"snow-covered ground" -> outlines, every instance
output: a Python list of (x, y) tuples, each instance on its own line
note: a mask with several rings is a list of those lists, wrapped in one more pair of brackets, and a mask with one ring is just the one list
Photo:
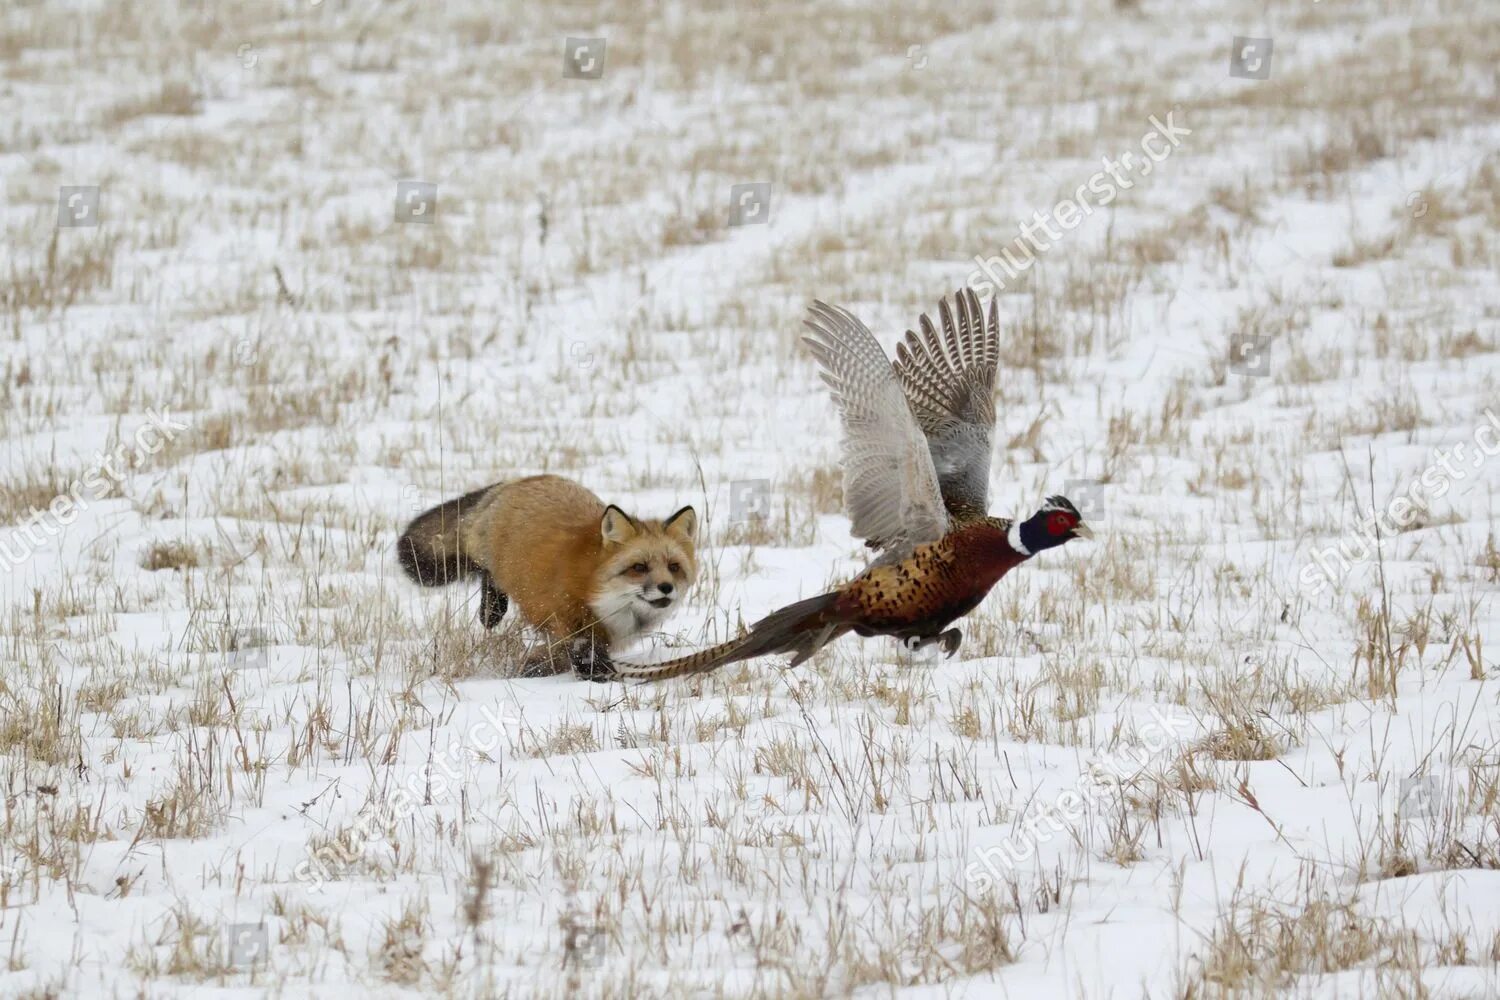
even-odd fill
[[(0, 600), (0, 996), (921, 997), (1500, 996), (1500, 549), (1493, 523), (1500, 508), (1500, 9), (1485, 0), (1309, 3), (773, 2), (765, 6), (280, 0), (255, 4), (10, 1), (0, 12)], [(641, 658), (698, 646), (857, 572), (867, 558), (840, 511), (836, 419), (797, 337), (811, 298), (851, 307), (887, 344), (964, 282), (999, 298), (1006, 340), (992, 506), (1007, 516), (1066, 492), (1100, 530), (1013, 573), (967, 621), (959, 658), (915, 661), (889, 641), (845, 639), (796, 671), (769, 659), (655, 687), (513, 678), (519, 635), (482, 633), (473, 588), (421, 591), (400, 576), (392, 545), (405, 520), (444, 497), (501, 478), (556, 471), (646, 515), (694, 503), (703, 517), (701, 585)]]

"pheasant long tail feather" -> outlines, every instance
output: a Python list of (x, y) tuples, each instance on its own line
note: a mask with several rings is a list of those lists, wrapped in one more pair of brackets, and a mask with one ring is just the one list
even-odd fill
[(710, 672), (718, 667), (749, 657), (736, 655), (754, 636), (748, 633), (736, 639), (687, 656), (658, 663), (642, 664), (617, 661), (613, 663), (614, 672), (622, 678), (657, 681), (693, 674)]
[(657, 680), (711, 671), (729, 663), (764, 655), (794, 651), (798, 654), (793, 664), (800, 663), (828, 641), (842, 633), (843, 627), (830, 613), (840, 594), (835, 591), (803, 600), (773, 612), (755, 623), (747, 633), (733, 640), (688, 656), (653, 664), (614, 662), (615, 672), (622, 678)]

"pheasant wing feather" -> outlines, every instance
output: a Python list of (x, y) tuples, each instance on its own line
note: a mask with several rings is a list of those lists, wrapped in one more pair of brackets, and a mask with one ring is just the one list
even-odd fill
[(937, 540), (947, 531), (948, 520), (928, 443), (911, 410), (895, 371), (868, 327), (844, 309), (814, 301), (805, 324), (812, 334), (804, 339), (816, 359), (840, 415), (843, 432), (844, 497), (854, 534), (895, 558), (903, 558), (915, 545)]
[(943, 499), (949, 510), (983, 515), (987, 507), (988, 484), (995, 413), (994, 390), (999, 358), (998, 312), (992, 300), (987, 319), (972, 288), (963, 290), (956, 297), (956, 314), (945, 299), (939, 308), (940, 328), (925, 314), (920, 318), (920, 332), (909, 330), (898, 346), (894, 368), (914, 416), (927, 439)]

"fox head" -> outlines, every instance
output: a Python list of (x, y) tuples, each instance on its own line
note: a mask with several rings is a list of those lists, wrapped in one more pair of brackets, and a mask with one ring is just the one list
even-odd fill
[(692, 507), (684, 507), (662, 521), (632, 518), (612, 504), (604, 512), (600, 525), (603, 548), (603, 563), (596, 598), (598, 603), (613, 609), (630, 611), (641, 627), (653, 625), (664, 617), (691, 587), (696, 575), (695, 546), (696, 513)]

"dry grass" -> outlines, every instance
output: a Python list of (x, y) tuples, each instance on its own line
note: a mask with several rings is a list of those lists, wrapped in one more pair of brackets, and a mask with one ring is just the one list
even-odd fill
[(48, 225), (45, 235), (34, 243), (29, 239), (12, 242), (9, 232), (6, 240), (17, 253), (6, 261), (6, 272), (0, 275), (0, 309), (12, 320), (12, 333), (18, 332), (21, 315), (32, 312), (44, 314), (67, 310), (86, 296), (107, 292), (113, 285), (115, 264), (120, 242), (119, 234), (88, 229), (66, 230)]
[(1383, 966), (1404, 968), (1408, 976), (1414, 976), (1421, 962), (1415, 934), (1393, 930), (1387, 923), (1361, 914), (1353, 904), (1318, 899), (1287, 909), (1250, 900), (1216, 928), (1199, 957), (1201, 965), (1179, 993), (1184, 997), (1272, 996), (1301, 977)]

